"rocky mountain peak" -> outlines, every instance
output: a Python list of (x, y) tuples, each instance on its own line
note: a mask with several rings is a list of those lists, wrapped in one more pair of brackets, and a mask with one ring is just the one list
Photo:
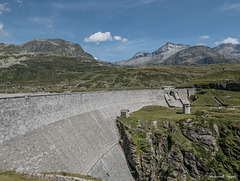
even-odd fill
[(166, 65), (187, 65), (206, 64), (211, 64), (224, 63), (226, 62), (224, 58), (211, 48), (206, 46), (193, 46), (186, 49), (180, 51), (168, 58), (163, 64)]
[(222, 44), (214, 48), (215, 51), (226, 58), (234, 59), (239, 60), (240, 58), (240, 44)]
[(60, 39), (35, 39), (20, 45), (13, 45), (5, 46), (1, 46), (0, 53), (3, 52), (9, 51), (22, 54), (33, 53), (41, 53), (57, 55), (70, 56), (85, 56), (90, 58), (91, 56), (83, 50), (81, 46), (79, 44), (73, 43)]
[(177, 44), (176, 44), (169, 42), (167, 43), (157, 50), (162, 49), (160, 50), (165, 50), (166, 51), (171, 49), (177, 47)]
[(191, 46), (181, 44), (177, 44), (169, 42), (167, 42), (167, 43), (154, 52), (152, 53), (156, 55), (163, 53), (168, 54), (166, 53), (172, 52), (170, 53), (171, 55), (178, 52), (179, 51), (190, 47)]
[(163, 46), (168, 47), (173, 47), (177, 45), (177, 44), (169, 42), (168, 42)]
[(115, 63), (119, 65), (135, 66), (154, 65), (159, 65), (168, 58), (172, 55), (182, 50), (190, 47), (191, 46), (181, 44), (177, 44), (169, 42), (166, 43), (166, 44), (161, 47), (157, 50), (151, 53), (145, 53), (139, 52), (133, 56), (133, 57), (128, 60), (125, 60), (121, 61)]
[(139, 52), (135, 54), (132, 58), (132, 59), (136, 59), (146, 56), (147, 56), (151, 53), (147, 53)]

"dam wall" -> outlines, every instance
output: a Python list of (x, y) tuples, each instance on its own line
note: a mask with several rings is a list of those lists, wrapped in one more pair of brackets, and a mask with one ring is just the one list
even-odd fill
[(112, 177), (116, 178), (117, 175), (106, 169), (102, 169), (101, 175), (96, 175), (95, 167), (105, 161), (112, 160), (112, 162), (116, 161), (114, 157), (118, 158), (117, 163), (119, 164), (112, 164), (108, 162), (105, 165), (122, 175), (122, 178), (127, 177), (123, 180), (130, 180), (126, 178), (131, 178), (131, 174), (126, 166), (127, 164), (118, 144), (119, 139), (115, 129), (114, 121), (110, 122), (103, 119), (99, 111), (93, 111), (91, 112), (85, 113), (46, 125), (34, 130), (30, 131), (26, 134), (14, 138), (4, 142), (1, 144), (0, 163), (0, 168), (8, 170), (16, 170), (22, 172), (47, 172), (51, 171), (77, 173), (85, 175), (91, 175), (90, 171), (94, 172), (94, 177), (95, 176), (100, 176), (103, 178), (109, 178), (108, 181)]
[(24, 134), (31, 130), (33, 130), (45, 125), (77, 115), (87, 112), (98, 110), (100, 111), (104, 119), (114, 118), (119, 114), (121, 109), (125, 108), (131, 111), (137, 110), (146, 105), (158, 105), (167, 106), (162, 96), (162, 90), (135, 90), (133, 91), (120, 91), (98, 92), (89, 92), (69, 94), (61, 94), (41, 96), (29, 96), (14, 98), (0, 99), (0, 123), (1, 127), (0, 134), (0, 143), (16, 136)]
[[(131, 91), (87, 92), (80, 93), (33, 96), (6, 98), (0, 98), (0, 169), (23, 171), (24, 172), (44, 172), (61, 171), (84, 174), (102, 178), (106, 180), (133, 180), (124, 155), (118, 143), (119, 139), (118, 132), (114, 120), (119, 115), (121, 109), (128, 109), (132, 112), (148, 105), (153, 105), (168, 106), (164, 96), (166, 91), (162, 90), (135, 90)], [(186, 89), (175, 89), (182, 100), (186, 100), (188, 96)]]

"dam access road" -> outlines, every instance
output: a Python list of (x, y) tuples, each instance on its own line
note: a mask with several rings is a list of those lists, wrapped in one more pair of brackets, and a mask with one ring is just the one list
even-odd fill
[(148, 105), (171, 106), (181, 106), (181, 102), (187, 100), (189, 96), (195, 93), (196, 89), (175, 89), (171, 90), (156, 89), (152, 90), (107, 91), (61, 94), (23, 95), (12, 97), (0, 97), (0, 169), (9, 170), (16, 170), (22, 172), (67, 172), (83, 174), (108, 180), (134, 180), (131, 174), (123, 151), (119, 143), (119, 135), (114, 121), (120, 114), (120, 109), (128, 109), (132, 112)]

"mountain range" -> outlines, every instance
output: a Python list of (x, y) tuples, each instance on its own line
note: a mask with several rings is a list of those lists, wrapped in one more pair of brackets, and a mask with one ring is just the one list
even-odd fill
[(151, 53), (146, 53), (140, 52), (136, 53), (133, 57), (128, 60), (118, 61), (120, 62), (115, 62), (117, 65), (138, 67), (143, 66), (149, 66), (170, 65), (188, 65), (207, 64), (230, 63), (240, 63), (240, 44), (235, 45), (231, 44), (223, 44), (219, 46), (212, 48), (205, 46), (192, 46), (181, 44), (177, 44), (168, 42), (157, 50)]
[(90, 54), (84, 51), (80, 45), (76, 43), (72, 43), (61, 39), (34, 39), (34, 40), (24, 43), (20, 45), (8, 44), (0, 43), (0, 66), (2, 68), (17, 64), (21, 64), (25, 61), (29, 60), (33, 56), (37, 57), (43, 54), (49, 58), (47, 59), (51, 59), (51, 56), (66, 57), (76, 57), (81, 58), (81, 61), (86, 61), (95, 62), (96, 64), (110, 66), (118, 66), (116, 65), (135, 67), (148, 66), (171, 65), (190, 65), (207, 64), (230, 63), (240, 63), (240, 44), (222, 44), (216, 47), (212, 48), (205, 46), (192, 46), (181, 44), (177, 44), (168, 42), (157, 50), (151, 53), (137, 52), (133, 57), (128, 60), (120, 61), (113, 63), (97, 60)]
[[(36, 39), (29, 42), (19, 45), (0, 43), (0, 92), (6, 92), (6, 86), (8, 83), (8, 91), (17, 92), (43, 92), (47, 91), (52, 92), (98, 90), (114, 89), (112, 90), (125, 89), (158, 88), (164, 85), (178, 85), (188, 86), (217, 84), (222, 85), (231, 80), (234, 82), (239, 82), (239, 68), (240, 64), (223, 64), (211, 65), (189, 66), (178, 66), (177, 68), (172, 66), (153, 66), (152, 65), (177, 65), (182, 64), (186, 65), (197, 64), (203, 64), (227, 62), (239, 62), (239, 45), (221, 45), (215, 48), (211, 48), (204, 46), (191, 46), (179, 44), (168, 43), (152, 53), (138, 53), (130, 60), (131, 66), (143, 66), (148, 65), (153, 67), (129, 68), (122, 68), (119, 65), (98, 60), (88, 53), (84, 51), (80, 45), (59, 39)], [(140, 65), (138, 62), (139, 58), (141, 61)]]

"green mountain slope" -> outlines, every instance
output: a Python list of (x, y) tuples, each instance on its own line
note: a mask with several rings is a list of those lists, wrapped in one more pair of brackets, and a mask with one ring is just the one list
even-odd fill
[(232, 89), (240, 90), (239, 85), (240, 73), (240, 64), (226, 64), (206, 65), (184, 66), (159, 66), (149, 67), (127, 68), (122, 68), (116, 65), (106, 62), (94, 59), (93, 56), (85, 52), (80, 45), (69, 42), (59, 39), (51, 39), (43, 40), (38, 39), (19, 45), (0, 44), (0, 92), (4, 93), (8, 88), (8, 92), (53, 92), (76, 91), (107, 90), (133, 89), (159, 88), (165, 85), (172, 85), (178, 87), (208, 87)]
[(171, 85), (179, 87), (208, 86), (220, 85), (221, 83), (236, 82), (238, 86), (240, 66), (239, 64), (197, 65), (199, 66), (160, 66), (152, 67), (130, 68), (122, 68), (107, 65), (97, 61), (80, 57), (69, 57), (49, 55), (43, 55), (39, 56), (33, 56), (26, 60), (21, 61), (21, 65), (17, 64), (6, 68), (0, 68), (0, 91), (4, 93), (6, 88), (6, 82), (8, 85), (8, 89), (10, 92), (14, 92), (16, 87), (16, 92), (33, 92), (46, 91), (53, 92), (76, 91), (105, 90), (134, 89), (157, 88), (166, 85)]

